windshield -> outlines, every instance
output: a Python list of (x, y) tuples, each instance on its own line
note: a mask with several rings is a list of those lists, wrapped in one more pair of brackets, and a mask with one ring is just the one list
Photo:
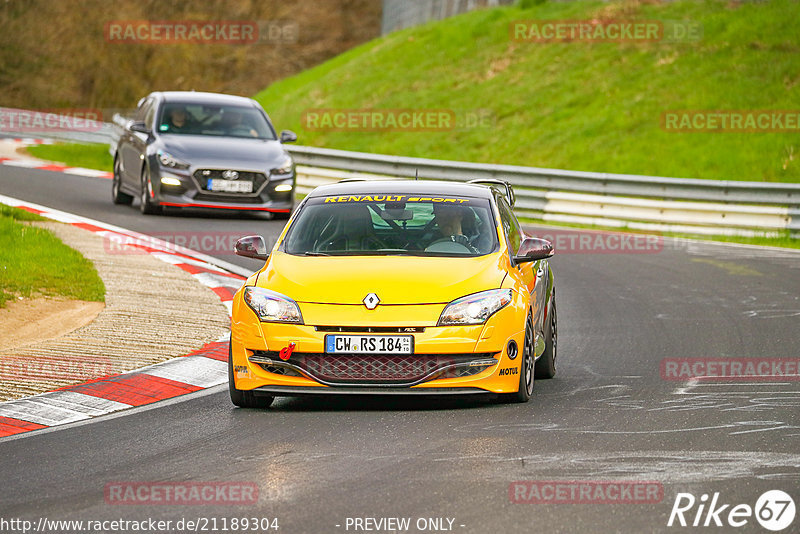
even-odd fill
[(388, 255), (445, 256), (478, 256), (496, 251), (498, 241), (490, 204), (486, 199), (442, 197), (434, 198), (395, 194), (336, 196), (310, 199), (298, 214), (285, 239), (284, 252), (296, 255)]
[(193, 103), (180, 103), (168, 102), (162, 108), (158, 123), (158, 131), (163, 134), (181, 134), (252, 138), (274, 140), (275, 135), (266, 118), (256, 108), (241, 106), (230, 106), (208, 105)]

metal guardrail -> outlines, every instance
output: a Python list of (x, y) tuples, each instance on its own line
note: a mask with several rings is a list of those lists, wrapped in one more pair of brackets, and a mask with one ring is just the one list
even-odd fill
[[(421, 178), (460, 181), (479, 179), (502, 179), (514, 184), (517, 198), (515, 209), (522, 215), (552, 222), (589, 224), (647, 230), (710, 234), (776, 235), (787, 228), (793, 237), (800, 237), (800, 184), (707, 180), (574, 171), (507, 165), (486, 164), (384, 155), (302, 146), (287, 146), (298, 165), (298, 188), (300, 192), (356, 174), (369, 179), (414, 178), (417, 173)], [(113, 123), (105, 123), (95, 132), (49, 131), (34, 135), (81, 142), (108, 143), (113, 154), (121, 130), (129, 119), (115, 114)]]
[(301, 146), (287, 147), (298, 163), (305, 165), (394, 176), (413, 178), (418, 170), (420, 176), (425, 178), (458, 181), (469, 179), (504, 179), (516, 186), (552, 190), (679, 200), (695, 200), (711, 202), (741, 202), (751, 204), (800, 205), (800, 184), (792, 184), (672, 178), (562, 170), (506, 165), (485, 164), (383, 155)]
[(360, 173), (373, 178), (399, 177), (412, 178), (418, 173), (422, 178), (456, 181), (476, 179), (502, 179), (514, 184), (517, 197), (515, 209), (523, 215), (548, 221), (598, 225), (650, 230), (710, 234), (775, 235), (781, 230), (800, 231), (800, 184), (788, 184), (657, 177), (561, 170), (519, 166), (486, 164), (371, 154), (302, 146), (287, 147), (298, 164), (298, 183), (316, 186)]

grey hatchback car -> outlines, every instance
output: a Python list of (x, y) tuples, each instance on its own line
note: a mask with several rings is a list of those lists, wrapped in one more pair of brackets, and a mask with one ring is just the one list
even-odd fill
[(267, 114), (257, 102), (246, 97), (200, 92), (155, 92), (141, 99), (132, 119), (116, 121), (120, 140), (111, 149), (114, 158), (113, 167), (112, 200), (116, 204), (130, 204), (138, 197), (141, 211), (146, 214), (160, 213), (164, 207), (270, 212), (276, 217), (287, 218), (293, 209), (296, 180), (294, 162), (282, 143), (296, 142), (297, 136), (287, 129), (278, 136)]

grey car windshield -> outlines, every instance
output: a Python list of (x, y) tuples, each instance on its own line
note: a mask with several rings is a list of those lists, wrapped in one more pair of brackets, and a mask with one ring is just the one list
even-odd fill
[(253, 138), (272, 140), (276, 139), (274, 132), (264, 116), (255, 108), (242, 106), (208, 105), (192, 103), (180, 103), (168, 102), (163, 105), (158, 122), (158, 131), (163, 134), (177, 134)]
[(395, 194), (368, 194), (311, 198), (299, 212), (285, 239), (284, 252), (295, 255), (322, 256), (332, 255), (404, 255), (427, 256), (481, 256), (497, 250), (498, 240), (490, 203), (485, 199), (467, 198), (429, 197)]

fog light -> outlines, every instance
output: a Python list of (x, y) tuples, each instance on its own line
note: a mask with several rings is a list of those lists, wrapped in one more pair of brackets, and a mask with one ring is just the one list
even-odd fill
[(513, 340), (512, 340), (508, 343), (507, 352), (509, 359), (513, 360), (517, 357), (518, 353), (518, 348), (517, 343)]
[(181, 181), (177, 178), (169, 176), (165, 176), (160, 179), (161, 184), (169, 186), (179, 186), (181, 185)]
[(284, 192), (291, 191), (293, 187), (292, 184), (281, 184), (277, 186), (276, 185), (275, 190), (277, 192)]

